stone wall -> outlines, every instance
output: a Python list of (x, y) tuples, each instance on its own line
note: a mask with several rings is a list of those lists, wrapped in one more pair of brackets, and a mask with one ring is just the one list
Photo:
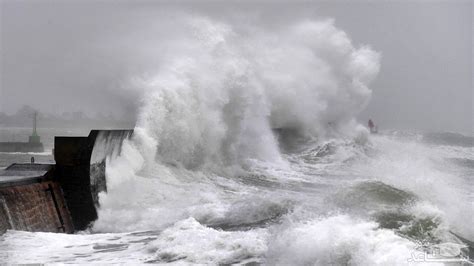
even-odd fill
[(19, 185), (15, 186), (0, 187), (0, 234), (8, 229), (32, 231), (53, 232), (64, 232), (69, 233), (73, 232), (73, 228), (67, 208), (64, 201), (61, 189), (58, 183), (51, 181), (45, 181), (43, 182)]

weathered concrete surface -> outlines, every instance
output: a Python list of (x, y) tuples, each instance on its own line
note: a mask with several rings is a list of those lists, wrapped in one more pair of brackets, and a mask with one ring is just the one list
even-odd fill
[[(55, 137), (55, 143), (54, 154), (56, 162), (56, 176), (64, 193), (65, 200), (71, 215), (75, 230), (85, 230), (97, 217), (96, 205), (98, 204), (98, 192), (106, 190), (105, 179), (105, 157), (117, 149), (112, 147), (120, 147), (124, 138), (128, 138), (133, 131), (131, 130), (92, 130), (88, 137)], [(94, 149), (94, 161), (91, 161), (93, 151)], [(95, 151), (95, 146), (99, 146), (98, 151)], [(102, 144), (97, 144), (98, 140)]]
[(19, 185), (22, 183), (30, 183), (34, 181), (41, 182), (52, 168), (52, 165), (46, 164), (13, 164), (3, 170), (0, 170), (0, 187), (5, 186), (15, 185)]
[(98, 194), (103, 191), (107, 191), (105, 172), (106, 166), (106, 158), (113, 158), (117, 156), (121, 153), (123, 143), (126, 139), (130, 139), (133, 133), (133, 130), (94, 130), (92, 135), (96, 135), (94, 146), (91, 156), (90, 165), (90, 175), (92, 194), (95, 205), (98, 206), (99, 202)]
[(32, 164), (14, 164), (0, 172), (0, 234), (9, 229), (31, 231), (54, 232), (62, 232), (71, 233), (73, 230), (71, 219), (63, 198), (62, 191), (58, 183), (54, 182), (53, 177), (54, 169), (54, 165)]
[[(91, 194), (90, 179), (90, 158), (92, 151), (94, 142), (88, 137), (55, 137), (55, 142), (54, 155), (56, 162), (56, 177), (64, 193), (64, 197), (70, 213), (75, 230), (83, 230), (87, 228), (89, 224), (97, 218), (97, 214)], [(95, 140), (94, 136), (91, 137)]]
[(105, 176), (106, 158), (120, 154), (123, 141), (131, 136), (133, 130), (92, 130), (88, 137), (55, 137), (54, 155), (57, 165), (37, 164), (14, 164), (5, 169), (0, 171), (0, 234), (9, 229), (33, 231), (58, 232), (72, 233), (72, 232), (86, 229), (97, 218), (98, 194), (102, 191), (106, 191), (106, 180)]

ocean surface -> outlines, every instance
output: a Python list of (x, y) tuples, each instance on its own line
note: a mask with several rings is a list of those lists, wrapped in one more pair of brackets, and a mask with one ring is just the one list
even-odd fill
[[(443, 264), (449, 259), (465, 262), (472, 251), (465, 240), (474, 240), (473, 218), (474, 214), (474, 138), (453, 133), (415, 133), (396, 131), (387, 131), (377, 135), (370, 135), (368, 141), (362, 144), (350, 140), (330, 139), (321, 143), (279, 133), (283, 160), (281, 164), (250, 162), (245, 170), (235, 175), (218, 174), (198, 169), (188, 169), (180, 165), (157, 166), (139, 170), (140, 175), (125, 177), (127, 169), (123, 168), (131, 158), (109, 158), (107, 169), (108, 194), (102, 194), (98, 220), (86, 231), (74, 235), (9, 231), (0, 237), (0, 262), (7, 263), (164, 263), (181, 264), (195, 263), (208, 264), (249, 263), (277, 265), (404, 265), (408, 263)], [(14, 162), (29, 161), (29, 156), (35, 156), (39, 162), (54, 162), (50, 153), (52, 135), (61, 133), (72, 135), (87, 135), (87, 131), (69, 132), (48, 129), (40, 131), (47, 148), (44, 154), (0, 154), (0, 168)], [(8, 129), (16, 134), (28, 130)]]

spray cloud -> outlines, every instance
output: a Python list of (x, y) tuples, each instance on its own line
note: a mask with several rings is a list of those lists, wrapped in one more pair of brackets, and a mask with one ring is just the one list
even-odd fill
[(354, 136), (357, 126), (353, 117), (364, 108), (371, 96), (371, 91), (367, 86), (379, 71), (379, 54), (368, 47), (355, 48), (346, 34), (335, 27), (332, 20), (305, 20), (274, 29), (245, 26), (234, 27), (230, 24), (216, 21), (203, 17), (193, 17), (180, 20), (183, 34), (174, 34), (175, 40), (170, 40), (161, 45), (160, 50), (167, 51), (160, 68), (153, 74), (136, 82), (144, 94), (136, 128), (136, 141), (150, 159), (184, 166), (189, 169), (210, 166), (242, 165), (250, 159), (277, 162), (281, 160), (278, 144), (272, 131), (275, 128), (293, 129), (305, 135), (321, 138), (334, 135)]

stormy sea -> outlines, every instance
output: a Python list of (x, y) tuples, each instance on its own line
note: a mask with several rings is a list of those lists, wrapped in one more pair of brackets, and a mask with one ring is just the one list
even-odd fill
[[(372, 90), (369, 85), (379, 71), (379, 54), (368, 46), (355, 46), (343, 31), (335, 27), (332, 20), (304, 21), (269, 31), (253, 28), (241, 28), (203, 18), (196, 18), (185, 22), (180, 30), (189, 33), (163, 44), (168, 48), (165, 63), (155, 74), (148, 74), (134, 80), (134, 92), (142, 96), (133, 137), (122, 142), (120, 152), (108, 156), (106, 172), (107, 190), (99, 195), (98, 219), (86, 230), (73, 235), (9, 230), (0, 237), (0, 263), (69, 263), (78, 264), (101, 263), (239, 264), (292, 265), (401, 265), (422, 263), (432, 265), (455, 263), (469, 265), (474, 237), (474, 137), (467, 134), (380, 129), (378, 134), (370, 134), (357, 118), (370, 100)], [(28, 161), (31, 155), (1, 153), (2, 168), (15, 161)], [(53, 162), (51, 153), (38, 154), (37, 161)], [(51, 135), (58, 134), (53, 130), (42, 130)]]

